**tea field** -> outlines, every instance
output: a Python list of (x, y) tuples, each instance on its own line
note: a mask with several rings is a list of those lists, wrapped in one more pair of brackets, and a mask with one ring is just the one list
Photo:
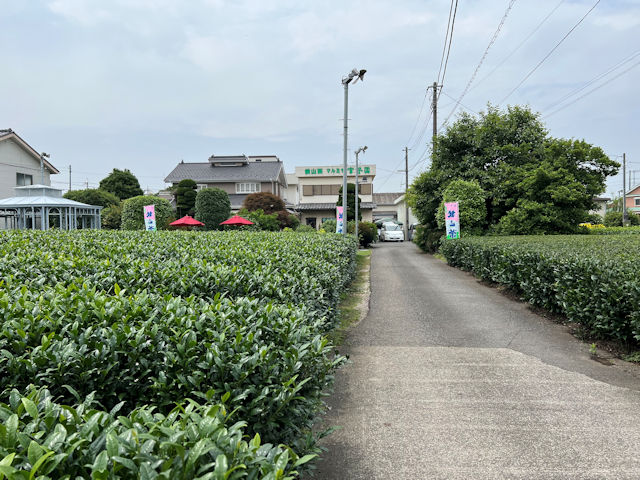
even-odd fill
[(534, 305), (565, 315), (569, 321), (579, 323), (588, 334), (597, 338), (612, 339), (637, 346), (640, 342), (640, 235), (599, 235), (486, 237), (470, 237), (444, 242), (440, 249), (450, 265), (470, 271), (480, 278), (505, 285), (520, 293), (523, 299)]
[(356, 241), (335, 235), (252, 232), (122, 232), (88, 231), (80, 232), (0, 232), (0, 430), (0, 478), (212, 478), (294, 478), (296, 469), (310, 460), (313, 441), (310, 428), (323, 407), (323, 396), (343, 358), (337, 355), (324, 335), (336, 325), (339, 295), (355, 274)]

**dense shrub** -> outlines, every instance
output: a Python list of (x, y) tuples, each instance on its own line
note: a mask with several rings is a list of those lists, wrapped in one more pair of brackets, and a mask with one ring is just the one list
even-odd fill
[(295, 230), (300, 225), (300, 221), (297, 216), (294, 215), (285, 210), (280, 210), (282, 211), (277, 212), (277, 219), (279, 223), (280, 229), (289, 228)]
[[(604, 217), (604, 225), (607, 227), (621, 227), (623, 224), (623, 212), (618, 212), (612, 211), (606, 213)], [(628, 212), (628, 216), (629, 224), (635, 226), (640, 225), (640, 217), (634, 213)]]
[(256, 192), (258, 193), (253, 193), (246, 196), (242, 206), (245, 210), (252, 211), (261, 210), (266, 214), (270, 214), (285, 210), (285, 202), (278, 196), (268, 192)]
[(101, 212), (101, 225), (103, 229), (113, 230), (117, 230), (121, 228), (122, 204), (118, 204), (104, 208)]
[(445, 236), (445, 232), (440, 230), (433, 230), (423, 225), (418, 225), (415, 230), (412, 241), (424, 251), (428, 253), (436, 253), (439, 247), (441, 240)]
[(640, 237), (633, 235), (611, 236), (578, 235), (570, 236), (475, 237), (444, 241), (439, 249), (450, 265), (471, 271), (479, 277), (506, 285), (521, 293), (523, 299), (535, 305), (566, 315), (570, 321), (580, 324), (589, 335), (631, 343), (640, 341), (640, 283), (637, 274), (640, 268), (640, 258), (637, 254), (640, 243)]
[(256, 230), (270, 231), (274, 232), (280, 230), (280, 224), (278, 220), (278, 213), (265, 214), (261, 209), (249, 212), (245, 208), (239, 211), (239, 215), (253, 222)]
[(375, 223), (369, 222), (360, 222), (358, 227), (359, 229), (359, 242), (361, 246), (366, 247), (378, 240), (378, 232), (377, 227)]
[(228, 194), (220, 188), (206, 188), (201, 190), (197, 194), (195, 204), (195, 218), (204, 224), (204, 229), (209, 230), (220, 230), (220, 223), (228, 219), (230, 214), (231, 208), (230, 200)]
[(151, 205), (155, 205), (156, 225), (157, 230), (162, 230), (167, 229), (168, 225), (175, 218), (174, 213), (170, 204), (167, 200), (156, 196), (145, 196), (140, 196), (129, 198), (123, 202), (121, 218), (121, 228), (124, 230), (145, 230), (144, 215), (144, 206)]
[(328, 233), (335, 233), (337, 227), (336, 223), (337, 223), (335, 219), (329, 219), (331, 220), (326, 220), (322, 223), (321, 228), (323, 229)]

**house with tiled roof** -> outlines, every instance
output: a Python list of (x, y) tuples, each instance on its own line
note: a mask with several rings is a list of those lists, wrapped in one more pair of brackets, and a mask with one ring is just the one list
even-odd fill
[(38, 184), (51, 186), (50, 175), (60, 173), (50, 162), (11, 129), (0, 129), (0, 199), (14, 196), (14, 188)]
[(220, 156), (212, 155), (207, 162), (180, 162), (164, 180), (175, 187), (181, 180), (190, 179), (194, 180), (198, 186), (198, 190), (205, 188), (220, 188), (229, 194), (232, 210), (236, 211), (240, 209), (245, 198), (249, 193), (264, 192), (272, 193), (282, 198), (287, 188), (287, 182), (284, 170), (283, 164), (278, 157), (273, 155), (253, 156), (240, 155), (232, 156)]

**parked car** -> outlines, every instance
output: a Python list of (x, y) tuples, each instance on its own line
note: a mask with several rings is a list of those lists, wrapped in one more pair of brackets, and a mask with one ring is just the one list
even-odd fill
[(417, 223), (412, 223), (408, 228), (408, 240), (412, 242), (413, 238), (415, 231), (416, 227), (421, 224)]
[(404, 241), (404, 233), (401, 225), (391, 222), (385, 222), (382, 226), (380, 236), (380, 241)]

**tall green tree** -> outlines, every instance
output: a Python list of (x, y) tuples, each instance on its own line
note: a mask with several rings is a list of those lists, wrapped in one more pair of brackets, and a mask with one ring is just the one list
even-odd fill
[(486, 222), (486, 206), (485, 202), (486, 194), (477, 181), (453, 180), (444, 191), (442, 196), (442, 200), (435, 216), (439, 230), (446, 230), (444, 206), (445, 202), (458, 202), (459, 206), (460, 228), (463, 234), (469, 234), (474, 235), (481, 234)]
[(201, 190), (197, 193), (195, 205), (195, 218), (204, 224), (205, 230), (220, 230), (220, 223), (229, 218), (231, 207), (229, 196), (226, 192), (218, 188), (206, 188)]
[[(536, 113), (525, 107), (514, 106), (502, 111), (489, 105), (487, 111), (475, 116), (465, 113), (436, 139), (431, 167), (414, 181), (410, 189), (410, 203), (421, 222), (429, 228), (435, 228), (433, 217), (447, 186), (454, 180), (476, 181), (485, 193), (486, 219), (484, 223), (487, 228), (494, 228), (504, 233), (533, 232), (557, 233), (573, 231), (591, 207), (593, 197), (604, 191), (606, 177), (616, 173), (620, 165), (607, 157), (601, 149), (582, 141), (556, 139), (551, 137)], [(525, 226), (517, 227), (523, 221)]]
[(191, 179), (184, 179), (179, 182), (175, 191), (176, 203), (176, 208), (178, 217), (181, 217), (185, 215), (193, 215), (195, 210), (195, 204), (197, 193), (197, 183)]
[(121, 201), (132, 197), (144, 195), (138, 180), (128, 169), (120, 170), (115, 168), (108, 176), (101, 180), (99, 185), (100, 189), (112, 193), (117, 196)]
[[(351, 183), (347, 183), (347, 209), (346, 216), (345, 220), (355, 220), (355, 184)], [(361, 200), (359, 195), (357, 199), (358, 203), (358, 220), (362, 220), (361, 204)], [(340, 187), (339, 192), (337, 206), (342, 206), (342, 194), (344, 188)]]
[(126, 200), (122, 203), (121, 224), (122, 230), (145, 230), (144, 210), (144, 206), (155, 204), (156, 227), (158, 231), (166, 229), (171, 221), (175, 219), (173, 210), (168, 200), (156, 196), (148, 195), (148, 196), (143, 195), (132, 197)]

